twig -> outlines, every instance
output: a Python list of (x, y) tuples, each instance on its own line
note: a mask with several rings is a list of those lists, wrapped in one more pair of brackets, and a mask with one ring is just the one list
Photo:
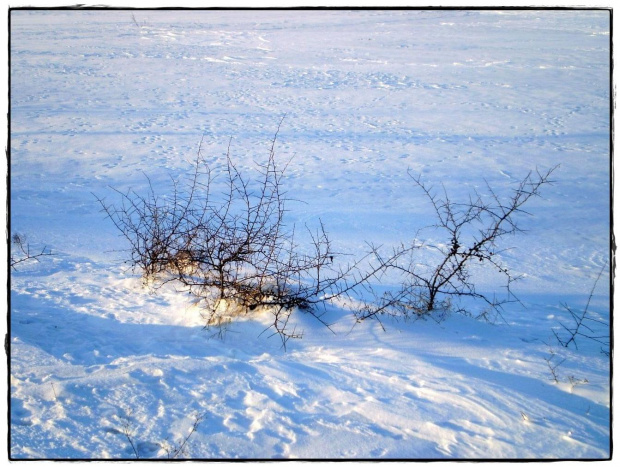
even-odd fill
[(34, 260), (39, 262), (39, 258), (46, 256), (51, 256), (54, 254), (50, 252), (52, 251), (47, 251), (47, 247), (44, 246), (40, 253), (32, 253), (30, 250), (30, 245), (26, 241), (26, 236), (16, 233), (11, 238), (13, 244), (17, 246), (22, 257), (16, 257), (11, 254), (10, 259), (10, 265), (13, 270), (17, 270), (16, 266), (21, 263), (30, 260)]
[[(565, 303), (563, 306), (569, 313), (574, 322), (574, 328), (570, 328), (562, 323), (559, 324), (568, 332), (570, 337), (564, 341), (555, 330), (553, 332), (557, 340), (562, 346), (566, 348), (572, 343), (578, 349), (576, 337), (579, 336), (601, 343), (605, 345), (609, 345), (608, 336), (598, 336), (593, 334), (594, 330), (585, 324), (585, 321), (591, 321), (598, 324), (604, 324), (587, 316), (592, 297), (593, 297), (595, 289), (599, 280), (607, 266), (607, 262), (605, 262), (598, 274), (591, 289), (585, 306), (581, 314), (574, 311)], [(581, 330), (584, 328), (591, 333), (587, 333)]]
[(171, 448), (166, 445), (162, 445), (162, 448), (166, 451), (168, 459), (175, 459), (181, 455), (185, 453), (185, 449), (188, 442), (192, 435), (196, 432), (199, 425), (204, 419), (206, 415), (204, 414), (200, 414), (195, 417), (195, 420), (189, 432), (182, 440), (178, 446)]
[(123, 432), (133, 451), (136, 459), (140, 459), (139, 454), (137, 449), (133, 441), (130, 430), (130, 423), (128, 419), (124, 419), (126, 420), (123, 423)]

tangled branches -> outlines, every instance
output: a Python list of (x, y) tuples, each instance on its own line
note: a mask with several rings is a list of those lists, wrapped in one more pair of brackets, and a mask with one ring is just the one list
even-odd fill
[[(307, 312), (329, 327), (323, 319), (326, 302), (338, 297), (352, 297), (360, 288), (375, 298), (371, 301), (363, 300), (354, 313), (358, 321), (386, 314), (401, 316), (425, 316), (438, 311), (446, 311), (464, 297), (479, 300), (501, 317), (504, 304), (518, 300), (509, 287), (517, 279), (501, 261), (500, 239), (523, 231), (517, 223), (517, 215), (526, 214), (523, 207), (530, 199), (539, 195), (543, 186), (551, 183), (550, 177), (555, 168), (542, 172), (530, 172), (522, 179), (509, 197), (502, 198), (487, 184), (485, 193), (474, 192), (466, 202), (453, 202), (444, 188), (441, 194), (410, 173), (410, 177), (432, 206), (442, 241), (432, 244), (418, 240), (418, 235), (408, 244), (403, 243), (386, 254), (372, 244), (366, 256), (344, 266), (337, 266), (342, 255), (335, 251), (322, 222), (299, 237), (308, 239), (305, 244), (299, 243), (295, 225), (289, 226), (285, 221), (289, 199), (283, 188), (283, 178), (287, 164), (281, 167), (277, 164), (274, 150), (279, 128), (272, 141), (266, 162), (258, 165), (254, 179), (241, 172), (233, 161), (228, 147), (223, 170), (212, 171), (202, 155), (201, 143), (189, 177), (183, 183), (172, 179), (172, 191), (168, 196), (158, 197), (149, 178), (147, 196), (132, 191), (120, 192), (121, 204), (116, 206), (97, 198), (106, 214), (129, 243), (130, 261), (149, 283), (159, 286), (173, 281), (201, 300), (207, 312), (207, 325), (226, 323), (235, 315), (269, 311), (274, 317), (270, 326), (285, 344), (290, 337), (300, 337), (302, 333), (289, 329), (289, 320), (294, 309)], [(486, 265), (501, 275), (506, 281), (507, 297), (502, 299), (478, 291), (472, 273), (473, 264)], [(379, 280), (387, 273), (399, 275), (399, 289), (379, 295), (374, 293), (369, 279)], [(420, 260), (422, 249), (435, 252), (435, 260)], [(224, 186), (223, 192), (214, 190), (216, 186)]]
[[(445, 241), (439, 244), (427, 245), (416, 238), (409, 244), (402, 244), (386, 256), (374, 247), (372, 252), (382, 269), (395, 271), (401, 276), (400, 287), (397, 291), (384, 294), (379, 300), (379, 304), (373, 307), (367, 307), (359, 314), (358, 320), (374, 317), (389, 310), (400, 315), (424, 315), (436, 310), (445, 310), (453, 306), (454, 299), (468, 297), (482, 301), (500, 316), (504, 304), (518, 300), (510, 289), (510, 285), (517, 279), (500, 260), (501, 249), (499, 243), (505, 237), (523, 231), (517, 223), (516, 214), (528, 214), (523, 209), (524, 204), (533, 197), (539, 196), (541, 188), (551, 182), (550, 177), (555, 167), (545, 172), (530, 172), (516, 187), (511, 197), (503, 200), (488, 184), (485, 195), (476, 192), (464, 203), (452, 202), (444, 186), (442, 196), (409, 172), (414, 183), (423, 193), (433, 207), (437, 222), (433, 227), (440, 231)], [(494, 269), (505, 278), (508, 295), (503, 299), (478, 292), (470, 268), (475, 264), (487, 265)], [(437, 253), (437, 263), (429, 265), (418, 263), (421, 248), (429, 248)]]
[(180, 284), (190, 293), (200, 298), (206, 307), (208, 324), (220, 324), (236, 314), (270, 311), (274, 318), (272, 326), (284, 343), (291, 337), (301, 337), (300, 333), (287, 327), (292, 310), (298, 309), (309, 313), (322, 322), (323, 312), (319, 306), (327, 300), (351, 291), (356, 283), (366, 278), (355, 275), (356, 264), (338, 269), (334, 264), (335, 252), (322, 222), (313, 230), (306, 228), (310, 244), (303, 246), (297, 243), (295, 227), (285, 224), (286, 205), (289, 200), (281, 185), (286, 167), (280, 168), (276, 163), (274, 148), (277, 136), (276, 131), (266, 163), (258, 164), (258, 176), (252, 181), (236, 167), (230, 155), (230, 145), (227, 152), (225, 168), (219, 176), (225, 188), (224, 193), (213, 193), (216, 177), (205, 161), (200, 148), (193, 166), (193, 173), (184, 185), (174, 180), (171, 197), (158, 197), (150, 181), (148, 195), (141, 195), (133, 191), (121, 192), (121, 204), (117, 206), (106, 204), (104, 200), (98, 199), (105, 212), (130, 245), (131, 264), (140, 270), (144, 278), (157, 286), (170, 282)]

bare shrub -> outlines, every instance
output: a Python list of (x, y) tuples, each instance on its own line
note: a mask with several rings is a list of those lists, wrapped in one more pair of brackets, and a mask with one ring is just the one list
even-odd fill
[[(517, 279), (500, 259), (501, 248), (500, 242), (503, 238), (523, 231), (517, 224), (517, 214), (527, 214), (523, 209), (524, 204), (533, 197), (538, 196), (542, 187), (551, 182), (550, 177), (555, 167), (545, 172), (530, 172), (517, 186), (510, 197), (503, 199), (487, 183), (484, 195), (476, 191), (464, 202), (456, 202), (451, 199), (444, 186), (440, 193), (422, 181), (420, 177), (409, 174), (414, 183), (422, 192), (434, 208), (436, 223), (433, 227), (439, 230), (445, 240), (441, 243), (429, 244), (419, 239), (419, 232), (410, 244), (402, 244), (386, 255), (380, 252), (379, 248), (372, 247), (372, 253), (384, 271), (396, 271), (401, 277), (400, 287), (395, 291), (382, 294), (375, 305), (366, 307), (358, 312), (358, 319), (362, 320), (388, 313), (406, 317), (417, 316), (427, 316), (434, 312), (444, 313), (456, 305), (457, 301), (467, 297), (481, 301), (501, 317), (502, 305), (518, 300), (510, 290), (511, 284)], [(485, 265), (494, 269), (505, 278), (507, 294), (505, 299), (477, 291), (471, 269), (474, 264)], [(430, 249), (437, 253), (438, 262), (430, 265), (418, 262), (422, 248)]]
[[(222, 324), (234, 315), (268, 311), (274, 316), (272, 327), (285, 344), (290, 337), (301, 337), (300, 331), (287, 329), (292, 311), (297, 309), (309, 313), (326, 325), (322, 318), (324, 310), (320, 305), (333, 298), (351, 292), (355, 286), (376, 272), (362, 273), (358, 268), (358, 263), (337, 268), (335, 260), (339, 255), (333, 248), (322, 222), (312, 230), (305, 226), (305, 236), (310, 241), (304, 245), (299, 244), (295, 225), (289, 226), (285, 221), (289, 199), (282, 186), (286, 164), (281, 168), (277, 163), (274, 149), (278, 133), (275, 133), (266, 163), (256, 165), (258, 176), (251, 179), (241, 172), (234, 163), (230, 154), (230, 143), (227, 151), (225, 168), (217, 174), (208, 166), (202, 154), (202, 141), (192, 168), (192, 174), (184, 184), (172, 180), (172, 193), (165, 197), (157, 196), (150, 180), (148, 194), (142, 195), (131, 190), (120, 193), (121, 205), (111, 205), (99, 198), (104, 211), (128, 242), (131, 265), (140, 270), (145, 280), (157, 287), (172, 281), (201, 300), (205, 308), (208, 325)], [(223, 193), (214, 192), (217, 180), (226, 188)]]

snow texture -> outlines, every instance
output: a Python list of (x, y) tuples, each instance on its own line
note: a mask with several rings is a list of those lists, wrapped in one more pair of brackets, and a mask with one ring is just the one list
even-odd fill
[[(584, 337), (565, 349), (553, 335), (572, 323), (563, 303), (582, 310), (600, 270), (605, 268), (588, 308), (596, 332), (610, 335), (610, 192), (610, 20), (608, 11), (368, 10), (268, 11), (13, 10), (10, 14), (10, 229), (24, 235), (34, 250), (47, 246), (55, 255), (20, 264), (10, 275), (10, 360), (9, 455), (12, 459), (136, 458), (128, 434), (141, 458), (166, 458), (166, 446), (186, 439), (197, 416), (204, 416), (182, 453), (185, 458), (213, 458), (602, 459), (610, 457), (610, 360), (600, 344)], [(239, 169), (251, 172), (266, 158), (274, 132), (284, 115), (275, 150), (280, 161), (291, 160), (283, 184), (290, 197), (303, 201), (289, 205), (288, 224), (316, 226), (321, 218), (336, 248), (351, 258), (363, 256), (369, 241), (391, 248), (434, 222), (432, 207), (410, 180), (407, 169), (459, 200), (486, 183), (506, 194), (531, 170), (558, 167), (541, 198), (532, 199), (519, 223), (528, 232), (509, 238), (502, 260), (523, 279), (513, 287), (523, 303), (508, 306), (503, 321), (492, 324), (454, 313), (445, 320), (390, 321), (356, 323), (345, 303), (330, 305), (327, 316), (335, 334), (302, 312), (291, 318), (304, 338), (289, 341), (285, 352), (278, 337), (269, 337), (269, 315), (238, 319), (219, 338), (215, 329), (205, 330), (200, 306), (170, 287), (153, 294), (125, 263), (127, 245), (101, 211), (95, 196), (118, 202), (111, 188), (145, 193), (148, 178), (164, 194), (172, 179), (185, 174), (200, 142), (211, 166), (221, 168), (228, 145)], [(482, 270), (476, 283), (481, 290), (498, 291), (495, 275)], [(442, 241), (435, 229), (422, 230), (429, 242)]]

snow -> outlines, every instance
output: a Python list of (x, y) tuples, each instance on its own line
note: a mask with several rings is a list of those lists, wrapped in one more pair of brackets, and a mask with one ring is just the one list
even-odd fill
[[(127, 433), (142, 458), (166, 458), (164, 443), (177, 444), (188, 436), (197, 417), (204, 416), (182, 454), (192, 458), (605, 459), (611, 455), (610, 360), (591, 339), (578, 339), (578, 347), (561, 348), (553, 334), (572, 322), (562, 304), (582, 310), (600, 269), (606, 267), (590, 302), (590, 315), (601, 321), (596, 332), (610, 332), (610, 190), (610, 24), (608, 11), (373, 10), (367, 11), (134, 11), (112, 10), (13, 10), (10, 14), (10, 229), (25, 235), (34, 249), (48, 246), (55, 255), (20, 265), (10, 276), (10, 385), (9, 456), (14, 459), (135, 458)], [(216, 329), (205, 330), (200, 307), (169, 286), (153, 294), (126, 265), (125, 243), (101, 211), (95, 196), (115, 200), (112, 189), (145, 191), (147, 174), (157, 188), (186, 172), (200, 141), (212, 167), (221, 166), (228, 144), (239, 169), (251, 171), (266, 157), (277, 126), (284, 115), (276, 146), (277, 157), (290, 162), (284, 185), (290, 196), (303, 202), (290, 204), (289, 223), (315, 225), (321, 218), (337, 249), (349, 258), (363, 256), (368, 241), (392, 247), (434, 222), (432, 207), (411, 182), (406, 169), (461, 199), (486, 182), (505, 194), (531, 170), (559, 166), (541, 198), (531, 200), (519, 223), (528, 233), (509, 238), (503, 260), (524, 279), (513, 288), (524, 304), (507, 307), (503, 321), (492, 324), (452, 312), (445, 320), (389, 321), (356, 323), (344, 303), (329, 305), (327, 317), (334, 333), (303, 312), (292, 317), (304, 338), (289, 341), (285, 351), (269, 330), (269, 314), (236, 320), (219, 335)], [(479, 289), (495, 290), (495, 276), (480, 270)], [(429, 241), (442, 241), (434, 230), (425, 230)], [(549, 368), (557, 364), (557, 383)]]

